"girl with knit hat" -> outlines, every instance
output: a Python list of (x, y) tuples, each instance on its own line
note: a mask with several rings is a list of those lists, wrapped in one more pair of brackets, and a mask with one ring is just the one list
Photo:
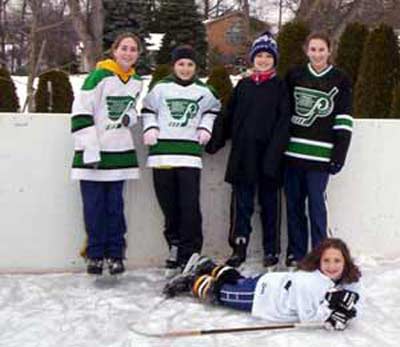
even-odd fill
[(75, 151), (72, 168), (72, 178), (80, 181), (85, 226), (88, 238), (86, 251), (87, 259), (87, 273), (101, 275), (105, 259), (111, 275), (124, 272), (125, 239), (126, 227), (124, 212), (123, 189), (124, 181), (130, 179), (137, 179), (139, 175), (138, 164), (132, 135), (129, 128), (136, 123), (137, 115), (135, 107), (139, 95), (142, 89), (142, 82), (133, 67), (139, 57), (141, 45), (138, 37), (130, 33), (125, 33), (118, 36), (111, 47), (112, 59), (103, 60), (97, 64), (96, 69), (91, 72), (85, 80), (80, 93), (74, 100), (72, 114), (72, 131), (74, 139)]
[(278, 57), (278, 48), (276, 42), (267, 31), (254, 41), (250, 51), (250, 59), (253, 65), (253, 71), (251, 75), (242, 79), (233, 90), (227, 109), (224, 139), (231, 138), (232, 144), (227, 166), (225, 180), (232, 185), (231, 220), (229, 239), (229, 244), (233, 249), (233, 253), (226, 263), (232, 266), (237, 267), (246, 260), (247, 247), (252, 229), (251, 220), (254, 210), (254, 198), (257, 191), (261, 211), (261, 217), (264, 258), (264, 265), (269, 268), (277, 266), (280, 250), (279, 224), (280, 220), (280, 201), (281, 163), (284, 151), (287, 145), (290, 114), (289, 109), (289, 97), (284, 83), (276, 75), (276, 68)]
[(180, 270), (194, 252), (200, 252), (203, 243), (202, 228), (202, 219), (200, 207), (200, 174), (202, 166), (202, 158), (203, 147), (210, 141), (214, 121), (220, 110), (220, 102), (213, 91), (196, 77), (196, 60), (195, 53), (191, 46), (184, 45), (174, 49), (172, 53), (172, 61), (173, 73), (169, 76), (155, 84), (143, 101), (143, 134), (144, 144), (150, 147), (147, 162), (147, 166), (153, 169), (153, 178), (155, 193), (165, 219), (164, 228), (164, 235), (169, 248), (169, 256), (166, 262), (166, 276), (171, 276)]

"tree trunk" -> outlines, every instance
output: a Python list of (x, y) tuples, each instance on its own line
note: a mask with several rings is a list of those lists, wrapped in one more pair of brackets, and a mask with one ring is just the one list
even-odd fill
[(89, 20), (81, 11), (79, 0), (68, 0), (68, 4), (70, 9), (74, 28), (83, 44), (83, 56), (84, 62), (83, 67), (86, 72), (95, 67), (96, 63), (101, 57), (103, 52), (102, 47), (103, 23), (104, 20), (103, 15), (103, 6), (101, 0), (91, 0), (91, 6), (87, 7), (90, 9), (90, 17), (87, 13)]
[(37, 57), (37, 52), (36, 50), (38, 42), (37, 41), (38, 16), (40, 11), (40, 0), (29, 0), (27, 5), (31, 8), (32, 14), (32, 18), (30, 34), (29, 39), (30, 46), (29, 47), (29, 66), (28, 70), (27, 93), (27, 98), (23, 110), (24, 112), (27, 106), (29, 112), (33, 112), (34, 105), (33, 100), (34, 91), (33, 84), (35, 78), (36, 66), (38, 62), (36, 61)]

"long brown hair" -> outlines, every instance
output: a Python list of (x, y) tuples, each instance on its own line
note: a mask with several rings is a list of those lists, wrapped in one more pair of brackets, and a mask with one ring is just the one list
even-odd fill
[(134, 34), (129, 32), (127, 32), (119, 34), (113, 42), (110, 49), (110, 53), (112, 56), (113, 51), (117, 49), (118, 49), (119, 46), (122, 40), (123, 40), (126, 38), (130, 38), (134, 40), (136, 42), (139, 53), (141, 52), (142, 46), (141, 41), (138, 36)]
[(298, 268), (301, 270), (310, 272), (315, 270), (320, 269), (320, 261), (323, 254), (327, 249), (333, 248), (338, 250), (342, 253), (345, 262), (342, 277), (339, 282), (345, 283), (349, 283), (358, 282), (361, 276), (361, 272), (358, 267), (354, 262), (350, 254), (349, 249), (345, 243), (345, 242), (338, 238), (326, 238), (320, 245), (315, 248), (299, 263)]

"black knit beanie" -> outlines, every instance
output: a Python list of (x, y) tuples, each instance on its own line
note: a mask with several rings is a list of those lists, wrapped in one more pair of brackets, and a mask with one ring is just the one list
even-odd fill
[(192, 47), (188, 45), (181, 45), (183, 46), (179, 46), (174, 49), (173, 50), (171, 54), (172, 59), (171, 63), (174, 65), (179, 59), (189, 59), (193, 61), (193, 62), (197, 64), (196, 60), (196, 56), (194, 51)]

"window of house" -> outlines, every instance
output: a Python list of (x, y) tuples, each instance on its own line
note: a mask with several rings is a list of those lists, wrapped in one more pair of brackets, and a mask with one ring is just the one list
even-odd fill
[(237, 45), (242, 43), (245, 41), (244, 32), (244, 26), (242, 21), (241, 20), (237, 20), (227, 31), (225, 35), (226, 35), (226, 41), (233, 45)]

